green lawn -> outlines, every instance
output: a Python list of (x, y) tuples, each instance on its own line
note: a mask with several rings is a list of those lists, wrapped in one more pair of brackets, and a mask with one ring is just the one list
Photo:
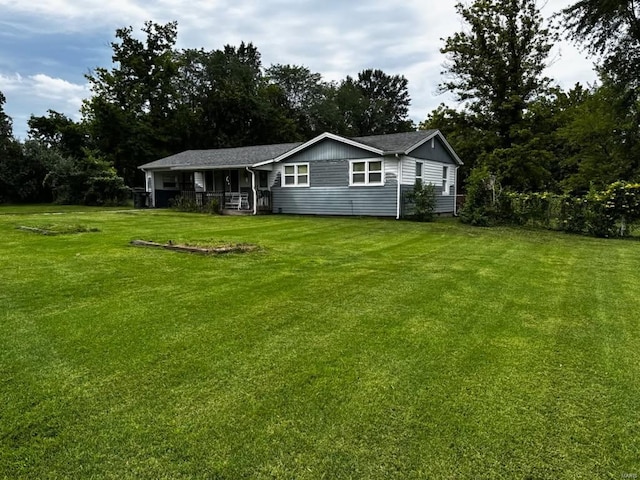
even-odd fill
[[(638, 478), (640, 471), (640, 241), (603, 240), (532, 230), (471, 228), (450, 219), (427, 224), (368, 219), (291, 217), (287, 216), (217, 217), (161, 211), (75, 209), (42, 206), (0, 208), (0, 478), (354, 478), (549, 479)], [(133, 239), (189, 243), (246, 242), (261, 246), (255, 253), (207, 256), (128, 246)], [(16, 229), (21, 226), (54, 228), (68, 233), (49, 237)]]

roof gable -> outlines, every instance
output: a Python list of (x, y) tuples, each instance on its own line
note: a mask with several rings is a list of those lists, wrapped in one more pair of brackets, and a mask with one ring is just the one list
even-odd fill
[(270, 161), (266, 161), (254, 166), (259, 166), (270, 163), (276, 163), (284, 160), (328, 139), (332, 140), (365, 150), (377, 155), (383, 155), (384, 152), (372, 146), (360, 143), (351, 139), (327, 132), (326, 132), (286, 152)]
[(312, 161), (335, 160), (369, 159), (379, 155), (361, 147), (334, 140), (330, 138), (325, 138), (299, 151), (286, 156), (281, 162), (285, 163), (290, 162), (307, 162)]

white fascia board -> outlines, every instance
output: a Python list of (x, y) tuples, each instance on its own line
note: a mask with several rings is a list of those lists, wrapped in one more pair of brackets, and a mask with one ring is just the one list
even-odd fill
[(383, 151), (360, 143), (344, 137), (327, 132), (324, 133), (281, 155), (271, 160), (266, 161), (254, 164), (253, 168), (273, 163), (277, 163), (325, 139), (330, 139), (374, 153), (381, 156), (385, 153)]
[(438, 131), (438, 135), (441, 140), (459, 165), (463, 165), (462, 161), (458, 156), (452, 147), (441, 133), (442, 132)]
[(433, 138), (438, 137), (442, 141), (446, 148), (454, 159), (459, 165), (463, 165), (462, 161), (456, 153), (443, 135), (438, 129), (434, 133), (424, 138), (424, 139), (410, 147), (404, 154), (408, 155), (414, 150)]

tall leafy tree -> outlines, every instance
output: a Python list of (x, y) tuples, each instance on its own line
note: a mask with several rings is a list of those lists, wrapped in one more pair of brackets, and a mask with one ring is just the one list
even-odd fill
[(86, 125), (74, 121), (65, 115), (53, 110), (48, 110), (48, 116), (31, 116), (28, 121), (29, 129), (28, 135), (30, 139), (39, 142), (48, 147), (54, 148), (62, 155), (77, 158), (85, 156), (84, 149), (89, 146), (89, 140), (87, 132)]
[(455, 6), (465, 25), (465, 29), (447, 38), (441, 52), (447, 56), (445, 67), (445, 80), (439, 85), (442, 92), (452, 92), (463, 107), (466, 114), (462, 117), (477, 141), (476, 153), (470, 152), (471, 158), (464, 158), (470, 164), (487, 166), (501, 180), (503, 185), (516, 190), (537, 190), (549, 188), (552, 182), (551, 167), (555, 160), (554, 155), (543, 147), (536, 132), (532, 127), (536, 120), (530, 113), (531, 106), (539, 98), (549, 93), (551, 80), (543, 75), (554, 35), (545, 24), (534, 0), (474, 0), (470, 5), (460, 2)]
[(302, 138), (328, 131), (348, 136), (369, 135), (410, 131), (415, 128), (408, 116), (408, 108), (410, 104), (407, 79), (399, 75), (390, 75), (380, 70), (367, 69), (360, 72), (356, 78), (350, 76), (338, 83), (323, 82), (320, 74), (310, 72), (307, 68), (288, 65), (274, 65), (266, 71), (269, 80), (280, 87), (284, 93), (291, 115), (298, 125)]
[(304, 66), (275, 64), (270, 67), (264, 72), (269, 83), (276, 86), (281, 90), (283, 97), (283, 104), (288, 112), (288, 116), (294, 120), (297, 125), (298, 134), (301, 139), (307, 139), (314, 135), (322, 132), (327, 123), (324, 107), (332, 91), (331, 85), (323, 81), (321, 74), (312, 72)]
[(558, 142), (564, 145), (567, 150), (562, 162), (562, 185), (567, 192), (584, 193), (592, 187), (601, 189), (618, 180), (640, 180), (640, 102), (625, 86), (604, 77), (602, 85), (585, 92), (582, 101), (574, 106), (567, 120), (557, 131)]
[(563, 23), (571, 38), (578, 42), (582, 42), (591, 53), (602, 56), (603, 62), (602, 67), (613, 80), (622, 82), (637, 88), (640, 77), (640, 3), (636, 0), (580, 0), (564, 9), (561, 14)]
[(252, 44), (243, 43), (238, 47), (226, 46), (221, 50), (206, 51), (189, 49), (178, 53), (179, 68), (177, 78), (177, 84), (179, 120), (176, 131), (182, 135), (182, 148), (215, 148), (293, 140), (296, 136), (294, 123), (288, 116), (287, 100), (284, 91), (269, 84), (263, 74), (259, 50)]
[(93, 139), (97, 147), (125, 178), (128, 184), (134, 184), (138, 165), (161, 157), (171, 152), (175, 134), (174, 116), (176, 100), (174, 81), (177, 69), (173, 50), (177, 34), (177, 22), (171, 22), (161, 25), (147, 21), (142, 30), (146, 37), (143, 41), (136, 38), (131, 27), (118, 29), (116, 33), (116, 41), (112, 42), (114, 68), (98, 68), (88, 76), (93, 96), (84, 103), (83, 112)]
[(4, 111), (4, 106), (6, 102), (6, 98), (0, 90), (0, 142), (4, 142), (9, 139), (13, 139), (12, 120)]
[(1, 91), (0, 94), (0, 202), (7, 201), (27, 201), (32, 193), (31, 189), (26, 186), (25, 181), (29, 180), (30, 167), (25, 164), (19, 142), (13, 137), (12, 120), (4, 111), (4, 105), (7, 99)]
[(408, 109), (410, 102), (407, 79), (399, 75), (390, 75), (380, 70), (367, 69), (360, 72), (355, 79), (349, 76), (338, 85), (333, 99), (339, 112), (338, 121), (335, 130), (343, 134), (354, 136), (384, 134), (410, 131), (414, 129), (413, 123), (408, 117)]
[(475, 0), (470, 6), (460, 2), (455, 7), (467, 27), (464, 31), (456, 33), (445, 40), (445, 45), (441, 50), (448, 58), (445, 71), (447, 78), (440, 86), (441, 90), (453, 92), (459, 101), (464, 102), (467, 108), (476, 115), (486, 131), (495, 131), (498, 136), (498, 148), (509, 148), (515, 143), (515, 132), (522, 121), (524, 112), (530, 102), (547, 89), (551, 80), (543, 76), (546, 60), (552, 44), (552, 33), (546, 27), (534, 0)]

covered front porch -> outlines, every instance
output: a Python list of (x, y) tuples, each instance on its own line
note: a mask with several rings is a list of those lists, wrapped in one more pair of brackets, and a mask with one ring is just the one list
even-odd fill
[(242, 212), (248, 213), (271, 212), (271, 193), (268, 187), (268, 171), (262, 170), (253, 170), (246, 168), (225, 168), (195, 171), (176, 169), (153, 171), (147, 171), (147, 190), (151, 196), (153, 206), (157, 208), (166, 208), (172, 206), (177, 201), (193, 202), (200, 207), (212, 206), (221, 213)]

